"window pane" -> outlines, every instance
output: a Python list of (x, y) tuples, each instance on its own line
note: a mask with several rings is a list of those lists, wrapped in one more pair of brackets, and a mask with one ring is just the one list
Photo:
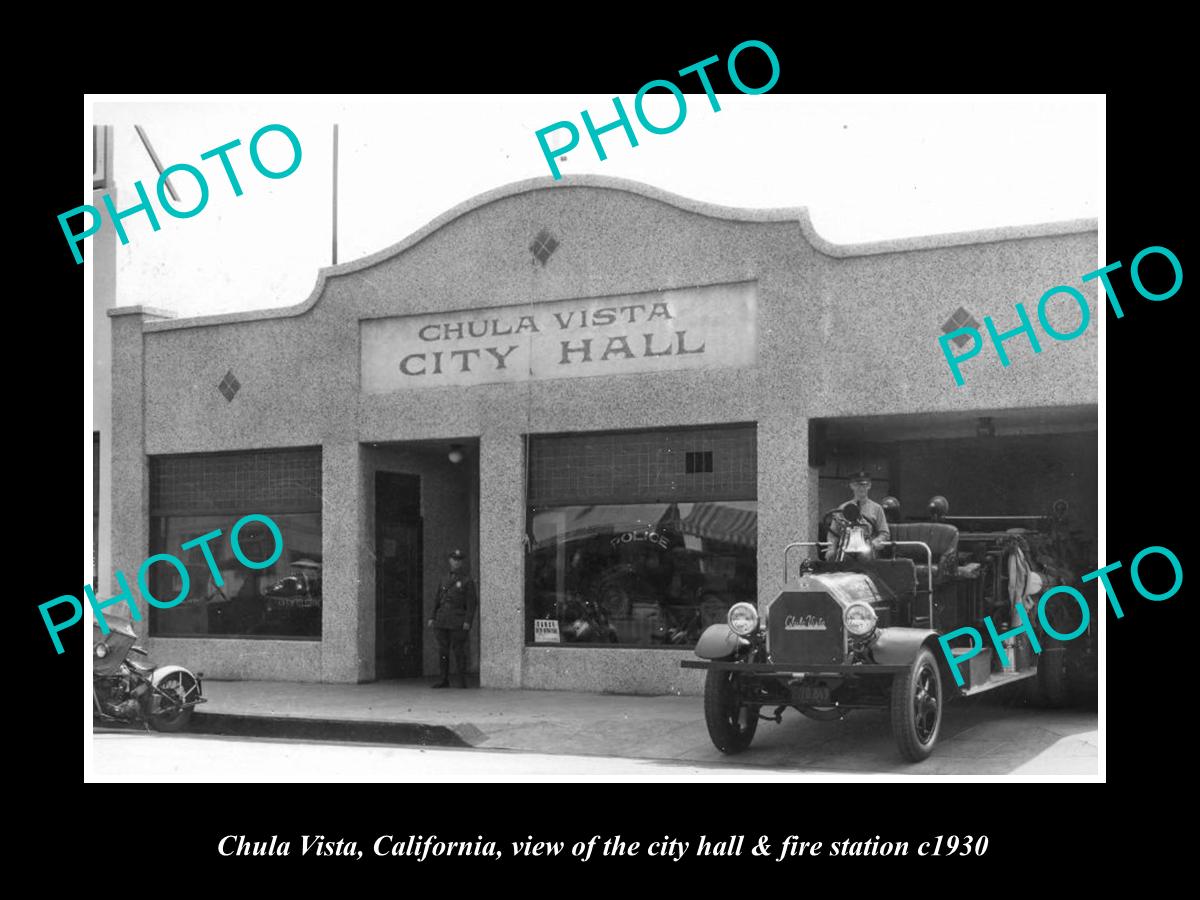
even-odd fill
[[(283, 552), (271, 567), (258, 570), (247, 568), (234, 556), (228, 537), (235, 520), (227, 516), (168, 516), (151, 518), (152, 553), (170, 553), (183, 561), (191, 581), (187, 599), (171, 609), (149, 608), (152, 636), (246, 636), (320, 639), (321, 633), (321, 514), (270, 514), (283, 536)], [(238, 543), (243, 555), (252, 560), (267, 560), (274, 551), (274, 538), (264, 523), (250, 522), (240, 530)], [(165, 602), (179, 595), (182, 578), (174, 567), (164, 561), (150, 568), (151, 594)], [(207, 543), (224, 584), (218, 586), (200, 546), (181, 551), (181, 545), (218, 529), (222, 535)]]
[(321, 508), (322, 472), (320, 448), (288, 448), (239, 452), (150, 457), (150, 506), (152, 515), (166, 516), (184, 514), (235, 514), (235, 519), (248, 512), (285, 513), (319, 512)]
[(661, 501), (741, 501), (757, 497), (756, 428), (752, 424), (628, 432), (590, 433), (530, 437), (528, 504), (537, 508), (555, 505), (601, 503), (651, 503)]
[(704, 628), (723, 621), (730, 606), (738, 601), (756, 602), (757, 501), (723, 500), (719, 502), (690, 502), (529, 507), (531, 543), (526, 582), (527, 640), (539, 643), (557, 638), (562, 643), (693, 646)]

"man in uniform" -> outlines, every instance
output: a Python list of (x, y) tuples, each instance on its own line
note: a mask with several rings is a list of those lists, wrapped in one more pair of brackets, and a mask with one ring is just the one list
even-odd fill
[(468, 574), (465, 556), (461, 550), (455, 549), (449, 556), (449, 573), (441, 579), (432, 615), (427, 624), (431, 628), (435, 628), (438, 646), (441, 680), (433, 685), (434, 689), (449, 687), (450, 652), (453, 648), (458, 678), (458, 687), (465, 688), (469, 645), (469, 632), (475, 617), (477, 606), (476, 586)]
[[(854, 498), (841, 504), (837, 509), (841, 511), (851, 503), (857, 504), (861, 517), (869, 523), (871, 530), (869, 537), (873, 546), (877, 549), (885, 542), (890, 541), (890, 531), (884, 508), (879, 504), (869, 498), (868, 494), (872, 484), (870, 476), (866, 471), (859, 471), (850, 476), (849, 482)], [(842, 528), (841, 516), (835, 516), (828, 529), (834, 536), (840, 535)]]

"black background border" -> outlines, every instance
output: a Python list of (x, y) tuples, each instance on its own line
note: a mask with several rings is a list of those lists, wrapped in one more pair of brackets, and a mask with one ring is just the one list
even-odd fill
[[(1056, 861), (1089, 860), (1106, 839), (1093, 785), (965, 783), (905, 785), (780, 785), (763, 779), (743, 785), (605, 785), (601, 784), (328, 786), (290, 785), (211, 787), (123, 785), (117, 792), (81, 783), (79, 652), (54, 655), (35, 605), (79, 588), (77, 549), (71, 549), (80, 451), (92, 438), (67, 428), (80, 385), (64, 341), (68, 309), (80, 310), (82, 271), (71, 259), (55, 217), (78, 204), (83, 94), (66, 90), (39, 94), (28, 112), (39, 138), (22, 162), (41, 175), (19, 180), (20, 226), (35, 228), (31, 238), (10, 237), (10, 246), (33, 250), (34, 262), (15, 252), (17, 323), (38, 356), (10, 362), (12, 460), (32, 450), (35, 491), (22, 502), (19, 576), (17, 641), (27, 656), (23, 677), (10, 680), (10, 739), (33, 769), (22, 788), (31, 792), (27, 844), (46, 854), (79, 853), (79, 838), (112, 831), (111, 853), (131, 859), (140, 873), (165, 872), (181, 864), (142, 824), (162, 827), (175, 848), (188, 845), (189, 879), (220, 881), (246, 873), (343, 879), (367, 863), (314, 859), (220, 859), (215, 844), (222, 835), (323, 834), (369, 842), (380, 833), (422, 833), (454, 838), (573, 840), (617, 833), (630, 840), (746, 833), (748, 853), (758, 832), (820, 840), (844, 837), (917, 841), (938, 834), (989, 834), (992, 843), (984, 859), (874, 859), (889, 870), (1002, 872), (1052, 844)], [(1174, 549), (1186, 569), (1190, 409), (1185, 288), (1170, 300), (1153, 304), (1135, 295), (1128, 280), (1128, 261), (1147, 245), (1169, 246), (1188, 269), (1183, 227), (1184, 142), (1174, 135), (1179, 103), (1167, 89), (1108, 93), (1106, 259), (1126, 264), (1113, 278), (1127, 314), (1120, 320), (1107, 313), (1107, 560), (1126, 563), (1114, 580), (1127, 615), (1107, 618), (1107, 780), (1130, 807), (1152, 814), (1185, 765), (1180, 740), (1188, 697), (1185, 592), (1157, 605), (1132, 594), (1127, 563), (1144, 547), (1156, 544)], [(713, 54), (724, 56), (743, 37), (721, 34), (627, 41), (616, 54), (609, 40), (586, 46), (576, 34), (551, 65), (533, 37), (528, 53), (509, 45), (481, 50), (435, 42), (419, 57), (413, 40), (399, 56), (345, 78), (346, 86), (370, 85), (396, 91), (635, 92), (645, 81)], [(454, 858), (411, 866), (385, 859), (371, 867), (407, 879), (426, 872), (474, 885), (498, 866), (535, 879), (581, 865), (570, 858), (492, 861)], [(748, 856), (727, 860), (650, 861), (644, 857), (593, 861), (587, 871), (614, 875), (632, 866), (708, 884), (741, 883), (765, 864)], [(745, 34), (767, 41), (781, 58), (781, 78), (773, 93), (848, 90), (851, 85), (816, 76), (796, 33), (749, 28)], [(896, 78), (856, 84), (862, 90), (945, 91), (945, 79)], [(859, 869), (818, 859), (782, 863), (763, 874), (817, 869), (850, 878)], [(1125, 828), (1121, 826), (1124, 850), (1149, 848), (1163, 834)], [(1097, 90), (1078, 75), (1036, 89)], [(315, 71), (288, 84), (296, 90), (329, 90)], [(1081, 155), (1092, 152), (1090, 135), (1052, 134), (1046, 141), (1078, 141)], [(198, 74), (180, 79), (191, 92), (217, 89)], [(1012, 90), (1011, 84), (954, 83), (957, 90)], [(763, 83), (749, 64), (742, 72), (747, 84)], [(224, 90), (249, 90), (248, 83), (227, 83)]]

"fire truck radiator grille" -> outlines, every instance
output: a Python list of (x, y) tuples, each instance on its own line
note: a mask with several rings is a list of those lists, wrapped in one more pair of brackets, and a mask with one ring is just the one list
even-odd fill
[(844, 643), (841, 607), (829, 595), (819, 592), (792, 592), (783, 592), (770, 606), (768, 612), (768, 651), (773, 662), (777, 664), (793, 663), (803, 665), (840, 664), (844, 656)]

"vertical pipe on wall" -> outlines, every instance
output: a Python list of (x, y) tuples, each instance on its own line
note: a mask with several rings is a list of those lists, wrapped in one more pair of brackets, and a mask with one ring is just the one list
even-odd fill
[(338, 180), (338, 124), (334, 123), (333, 127), (332, 166), (332, 264), (337, 265), (337, 227), (338, 223), (337, 208)]

